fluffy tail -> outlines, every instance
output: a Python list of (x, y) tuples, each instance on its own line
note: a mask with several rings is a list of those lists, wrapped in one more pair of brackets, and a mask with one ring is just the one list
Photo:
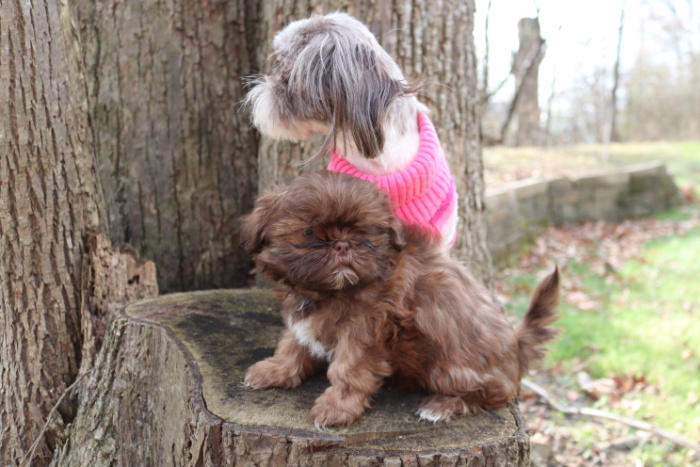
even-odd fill
[(558, 334), (559, 329), (546, 327), (559, 318), (556, 308), (559, 300), (559, 273), (557, 267), (554, 272), (544, 279), (537, 287), (531, 299), (529, 310), (522, 321), (516, 329), (519, 351), (520, 378), (526, 374), (529, 368), (543, 358), (546, 350), (541, 345), (551, 340)]

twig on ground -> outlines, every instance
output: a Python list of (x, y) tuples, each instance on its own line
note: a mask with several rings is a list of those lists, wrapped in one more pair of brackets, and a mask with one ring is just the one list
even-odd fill
[(684, 447), (694, 451), (694, 456), (700, 459), (700, 444), (696, 443), (649, 423), (600, 410), (586, 407), (579, 408), (565, 405), (560, 402), (544, 388), (533, 382), (523, 378), (522, 385), (542, 397), (551, 406), (558, 411), (566, 414), (575, 415), (581, 415), (606, 419), (622, 423), (637, 429), (649, 432), (666, 439), (672, 442), (678, 446)]
[(612, 440), (599, 443), (595, 446), (601, 451), (607, 451), (611, 449), (623, 450), (630, 449), (645, 441), (649, 438), (650, 434), (646, 433), (645, 436), (633, 436), (618, 438)]
[(41, 431), (33, 443), (28, 453), (24, 457), (20, 463), (21, 467), (26, 467), (30, 465), (36, 453), (36, 450), (45, 433), (54, 414), (67, 395), (72, 391), (85, 375), (84, 374), (77, 377), (75, 381), (69, 386), (66, 389), (48, 414), (46, 421)]

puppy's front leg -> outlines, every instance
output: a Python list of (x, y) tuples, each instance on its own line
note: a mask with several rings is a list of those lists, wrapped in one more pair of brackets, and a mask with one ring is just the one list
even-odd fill
[(370, 407), (368, 399), (382, 384), (383, 379), (392, 373), (386, 350), (378, 346), (373, 346), (362, 343), (350, 337), (358, 335), (348, 330), (340, 335), (334, 354), (334, 358), (329, 367), (327, 375), (331, 385), (316, 401), (310, 413), (310, 417), (314, 422), (317, 428), (322, 429), (333, 426), (350, 425), (361, 416), (365, 409)]
[(268, 358), (253, 365), (246, 371), (245, 384), (255, 389), (263, 389), (273, 387), (293, 388), (299, 386), (301, 382), (313, 373), (315, 361), (305, 346), (299, 344), (294, 335), (289, 329), (285, 328), (282, 337), (276, 349), (274, 356)]

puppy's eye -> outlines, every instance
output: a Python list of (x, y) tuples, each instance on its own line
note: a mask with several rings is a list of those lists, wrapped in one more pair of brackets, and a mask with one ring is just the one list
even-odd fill
[(315, 232), (313, 228), (306, 228), (308, 229), (304, 230), (303, 235), (305, 238), (310, 239), (315, 237)]

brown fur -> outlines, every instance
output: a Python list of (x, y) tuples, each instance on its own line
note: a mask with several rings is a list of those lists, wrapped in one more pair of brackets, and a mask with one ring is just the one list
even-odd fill
[(310, 415), (318, 427), (350, 425), (369, 407), (369, 397), (384, 383), (400, 389), (424, 389), (430, 392), (418, 411), (421, 417), (434, 422), (505, 405), (517, 394), (520, 378), (543, 354), (542, 344), (554, 338), (555, 330), (544, 327), (555, 321), (560, 277), (556, 270), (535, 290), (529, 310), (515, 332), (486, 289), (459, 263), (445, 254), (435, 240), (401, 224), (393, 213), (386, 195), (360, 179), (336, 173), (322, 172), (301, 176), (286, 188), (279, 188), (259, 198), (253, 213), (242, 218), (241, 243), (253, 254), (260, 270), (281, 286), (282, 315), (287, 326), (274, 356), (252, 366), (246, 374), (246, 383), (256, 389), (297, 386), (325, 359), (329, 364), (327, 375), (332, 386), (315, 402)]

